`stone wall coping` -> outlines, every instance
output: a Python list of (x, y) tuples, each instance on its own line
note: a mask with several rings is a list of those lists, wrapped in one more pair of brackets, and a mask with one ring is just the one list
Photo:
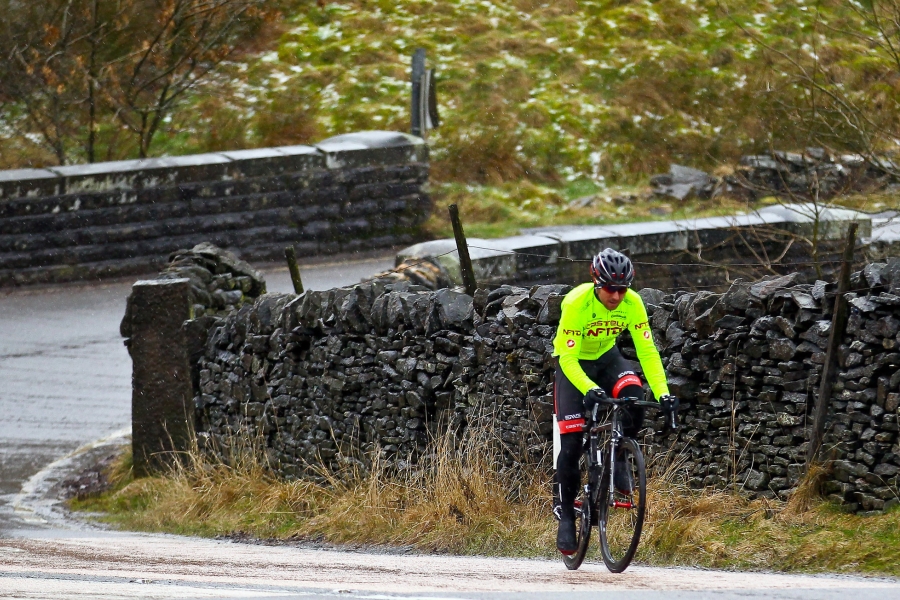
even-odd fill
[(806, 223), (814, 221), (817, 212), (820, 220), (829, 221), (863, 221), (872, 219), (869, 214), (854, 210), (841, 207), (817, 206), (813, 203), (798, 203), (794, 204), (779, 204), (766, 207), (758, 210), (757, 215), (776, 215), (785, 221)]
[(531, 235), (540, 235), (552, 238), (564, 242), (617, 237), (619, 235), (613, 229), (614, 225), (564, 225), (562, 226), (557, 226), (533, 228), (526, 228), (521, 230), (522, 234)]
[(157, 286), (174, 285), (179, 285), (190, 284), (191, 280), (187, 278), (173, 278), (169, 279), (139, 280), (133, 284), (133, 287)]
[(900, 241), (900, 222), (894, 222), (892, 223), (886, 223), (881, 227), (874, 231), (870, 240), (872, 242), (893, 242)]
[(283, 146), (271, 148), (273, 150), (281, 153), (287, 156), (312, 155), (317, 156), (321, 156), (321, 151), (314, 146), (302, 145), (292, 145), (288, 146)]
[(208, 153), (173, 157), (162, 157), (104, 162), (54, 167), (47, 168), (61, 177), (90, 176), (169, 168), (174, 167), (196, 166), (227, 163), (232, 161), (226, 155), (218, 153)]
[(287, 155), (278, 148), (275, 147), (271, 148), (262, 148), (227, 151), (218, 153), (232, 161), (237, 161), (241, 160), (267, 158), (279, 158)]
[[(490, 273), (486, 272), (485, 276), (494, 277), (498, 275), (492, 272), (499, 268), (505, 273), (508, 269), (507, 265), (501, 265), (495, 261), (507, 261), (512, 265), (513, 271), (544, 265), (551, 265), (556, 264), (562, 248), (559, 241), (548, 236), (532, 235), (523, 235), (493, 240), (487, 240), (483, 247), (500, 253), (504, 256), (496, 258)], [(473, 266), (478, 271), (476, 262)]]
[(485, 247), (498, 251), (511, 251), (525, 249), (531, 249), (554, 246), (558, 246), (558, 241), (550, 236), (540, 235), (521, 235), (504, 238), (484, 240), (480, 243)]
[(388, 131), (374, 130), (337, 135), (316, 144), (318, 148), (326, 147), (338, 149), (357, 149), (384, 148), (406, 146), (424, 146), (425, 142), (422, 138), (405, 133)]
[(207, 181), (229, 179), (227, 167), (235, 161), (219, 153), (200, 154), (172, 157), (162, 157), (51, 167), (47, 168), (60, 176), (62, 194), (85, 192), (142, 189), (162, 185), (195, 181)]
[(55, 179), (60, 176), (49, 169), (14, 169), (12, 170), (0, 170), (0, 182), (24, 182), (30, 180), (40, 180)]
[(48, 167), (41, 169), (23, 169), (0, 171), (0, 199), (73, 193), (88, 191), (133, 190), (164, 185), (226, 180), (244, 177), (253, 177), (266, 173), (298, 172), (313, 169), (339, 169), (351, 167), (392, 165), (413, 162), (428, 162), (428, 149), (424, 139), (398, 132), (368, 131), (335, 136), (315, 145), (292, 145), (268, 148), (247, 149), (169, 157), (160, 157)]
[[(715, 238), (719, 231), (734, 227), (748, 227), (756, 225), (782, 225), (791, 231), (812, 222), (809, 205), (798, 204), (769, 207), (752, 213), (718, 217), (586, 226), (572, 225), (523, 229), (521, 235), (489, 240), (469, 238), (470, 253), (477, 280), (486, 281), (501, 277), (514, 277), (517, 270), (516, 252), (530, 253), (537, 249), (556, 245), (560, 248), (548, 257), (547, 264), (554, 263), (559, 251), (566, 256), (586, 258), (606, 246), (628, 247), (634, 255), (648, 254), (662, 251), (686, 250), (693, 245), (692, 232), (699, 232), (700, 242), (705, 245), (709, 237)], [(847, 209), (826, 208), (819, 217), (831, 225), (820, 230), (821, 239), (841, 239), (845, 233), (842, 225), (854, 221), (861, 222), (861, 237), (871, 230), (871, 217), (865, 213)], [(400, 251), (396, 259), (433, 257), (455, 249), (455, 240), (449, 239), (424, 242)], [(438, 260), (447, 269), (455, 283), (454, 275), (459, 273), (458, 255), (454, 252)]]
[[(451, 251), (455, 253), (457, 247), (454, 239), (441, 239), (414, 244), (400, 251), (396, 254), (395, 265), (399, 266), (402, 263), (409, 260), (414, 260), (431, 257), (437, 257)], [(468, 243), (473, 244), (479, 242), (486, 241), (476, 238), (470, 238)]]
[(50, 169), (17, 169), (13, 170), (0, 171), (0, 200), (11, 198), (17, 198), (47, 195), (54, 195), (58, 193), (63, 180)]
[(316, 148), (322, 152), (327, 154), (362, 150), (366, 150), (369, 148), (363, 144), (353, 141), (334, 141), (332, 142), (325, 142), (317, 144)]
[(424, 139), (404, 133), (383, 131), (366, 131), (334, 136), (314, 145), (325, 154), (326, 166), (331, 169), (376, 165), (399, 164), (411, 162), (426, 162), (428, 158), (428, 149)]

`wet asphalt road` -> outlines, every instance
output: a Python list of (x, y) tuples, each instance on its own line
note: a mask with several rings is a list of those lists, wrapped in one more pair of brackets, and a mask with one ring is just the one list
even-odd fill
[[(0, 292), (0, 534), (29, 525), (30, 516), (15, 517), (9, 503), (25, 481), (46, 465), (84, 444), (130, 426), (131, 362), (119, 333), (119, 327), (132, 281), (85, 286), (61, 286)], [(393, 266), (393, 255), (382, 255), (376, 258), (338, 263), (322, 262), (302, 269), (306, 289), (324, 289), (353, 283)], [(272, 267), (264, 270), (269, 292), (293, 292), (286, 268)]]
[(757, 599), (823, 600), (891, 600), (900, 598), (898, 581), (834, 576), (810, 576), (712, 571), (682, 568), (658, 568), (633, 565), (623, 574), (611, 574), (597, 561), (586, 562), (578, 571), (567, 571), (560, 561), (337, 551), (284, 546), (267, 546), (161, 535), (40, 531), (27, 538), (0, 538), (0, 597), (61, 599), (86, 598), (293, 598), (416, 599), (551, 600), (623, 599), (660, 600), (734, 600)]

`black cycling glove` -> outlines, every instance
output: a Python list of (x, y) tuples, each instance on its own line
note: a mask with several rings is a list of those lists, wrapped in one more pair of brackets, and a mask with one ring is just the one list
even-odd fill
[(595, 406), (607, 398), (606, 394), (602, 388), (597, 387), (590, 390), (588, 392), (585, 396), (583, 401), (585, 410), (585, 416), (592, 414)]
[(673, 395), (662, 395), (659, 400), (665, 415), (666, 424), (666, 428), (672, 430), (677, 430), (679, 426), (678, 416), (677, 413), (679, 405), (679, 399)]

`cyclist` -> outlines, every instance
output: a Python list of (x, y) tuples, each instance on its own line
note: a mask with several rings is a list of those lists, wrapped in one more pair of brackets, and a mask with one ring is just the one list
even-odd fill
[[(642, 384), (631, 363), (622, 356), (615, 344), (617, 337), (627, 328), (630, 332), (645, 376), (654, 395), (663, 405), (663, 410), (670, 411), (677, 407), (677, 398), (669, 394), (665, 371), (654, 343), (645, 307), (640, 295), (629, 288), (635, 275), (632, 262), (626, 255), (607, 247), (593, 258), (590, 270), (593, 282), (580, 285), (569, 292), (563, 300), (561, 317), (555, 338), (553, 354), (557, 359), (554, 393), (555, 406), (554, 427), (554, 462), (558, 487), (553, 491), (559, 506), (554, 508), (559, 520), (557, 547), (563, 554), (572, 554), (577, 548), (574, 502), (581, 484), (579, 466), (586, 415), (607, 393), (614, 398), (644, 397)], [(625, 406), (622, 414), (624, 435), (634, 438), (642, 426), (644, 416), (642, 407)], [(622, 493), (631, 493), (634, 485), (623, 461), (616, 461), (614, 484)]]

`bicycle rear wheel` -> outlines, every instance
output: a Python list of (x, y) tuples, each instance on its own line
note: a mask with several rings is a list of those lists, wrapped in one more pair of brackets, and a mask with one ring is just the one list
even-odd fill
[(575, 570), (579, 568), (583, 562), (589, 546), (591, 528), (592, 508), (586, 494), (583, 490), (575, 502), (575, 511), (578, 540), (577, 550), (572, 555), (563, 555), (563, 561), (566, 567), (570, 570)]
[(600, 487), (600, 495), (598, 504), (601, 553), (605, 564), (611, 572), (619, 573), (625, 570), (633, 558), (638, 545), (646, 510), (646, 476), (644, 458), (636, 441), (626, 437), (620, 443), (616, 462), (624, 461), (633, 483), (633, 490), (629, 493), (616, 489), (611, 504), (609, 492), (609, 463), (605, 465)]

